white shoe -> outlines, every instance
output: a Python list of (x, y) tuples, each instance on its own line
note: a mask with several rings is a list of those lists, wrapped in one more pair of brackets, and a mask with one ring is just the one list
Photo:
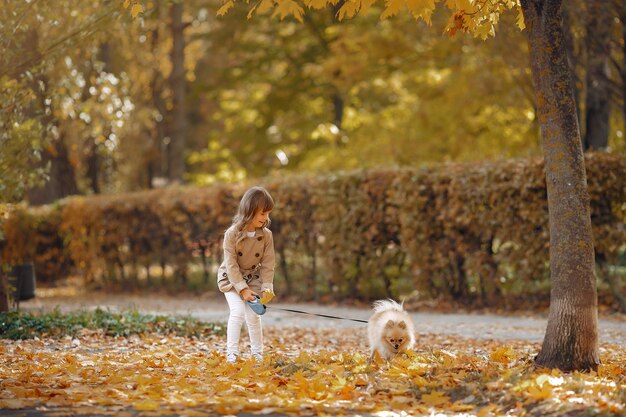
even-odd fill
[(237, 361), (238, 357), (238, 354), (234, 353), (228, 353), (226, 357), (226, 361), (229, 363), (233, 364)]

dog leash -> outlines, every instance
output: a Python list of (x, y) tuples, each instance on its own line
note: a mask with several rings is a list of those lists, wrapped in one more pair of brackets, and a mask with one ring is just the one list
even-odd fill
[(366, 320), (355, 319), (329, 315), (313, 313), (298, 310), (281, 308), (273, 306), (266, 306), (267, 309), (281, 310), (282, 311), (301, 314), (309, 315), (327, 318), (352, 321), (362, 323), (368, 323), (368, 321)]
[(273, 306), (269, 307), (264, 304), (260, 304), (260, 297), (257, 295), (255, 295), (255, 301), (246, 301), (250, 307), (256, 314), (260, 315), (264, 315), (267, 309), (273, 309), (288, 312), (302, 314), (334, 319), (345, 320), (357, 322), (362, 323), (369, 323), (365, 320), (355, 319), (329, 315), (314, 313), (307, 312), (299, 310), (282, 308)]

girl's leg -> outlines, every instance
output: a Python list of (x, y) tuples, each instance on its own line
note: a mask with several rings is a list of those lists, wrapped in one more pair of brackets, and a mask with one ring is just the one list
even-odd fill
[(250, 307), (250, 306), (246, 304), (245, 313), (245, 317), (249, 334), (251, 347), (251, 353), (257, 360), (261, 359), (263, 352), (263, 338), (262, 329), (261, 316), (257, 315)]
[(224, 293), (226, 299), (229, 306), (230, 311), (227, 329), (227, 360), (233, 362), (239, 354), (239, 342), (241, 330), (247, 306), (235, 290), (231, 290), (231, 291)]

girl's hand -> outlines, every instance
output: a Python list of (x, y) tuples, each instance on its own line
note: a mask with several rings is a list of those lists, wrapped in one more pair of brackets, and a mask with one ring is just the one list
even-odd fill
[(254, 297), (258, 295), (257, 294), (248, 288), (246, 288), (242, 290), (240, 294), (243, 299), (247, 301), (253, 301), (257, 298)]

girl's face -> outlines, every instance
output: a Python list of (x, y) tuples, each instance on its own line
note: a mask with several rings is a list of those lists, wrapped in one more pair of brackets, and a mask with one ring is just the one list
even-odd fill
[(255, 215), (250, 223), (247, 230), (251, 231), (255, 230), (257, 228), (262, 228), (268, 220), (271, 212), (271, 210), (267, 211), (263, 211), (261, 208)]

